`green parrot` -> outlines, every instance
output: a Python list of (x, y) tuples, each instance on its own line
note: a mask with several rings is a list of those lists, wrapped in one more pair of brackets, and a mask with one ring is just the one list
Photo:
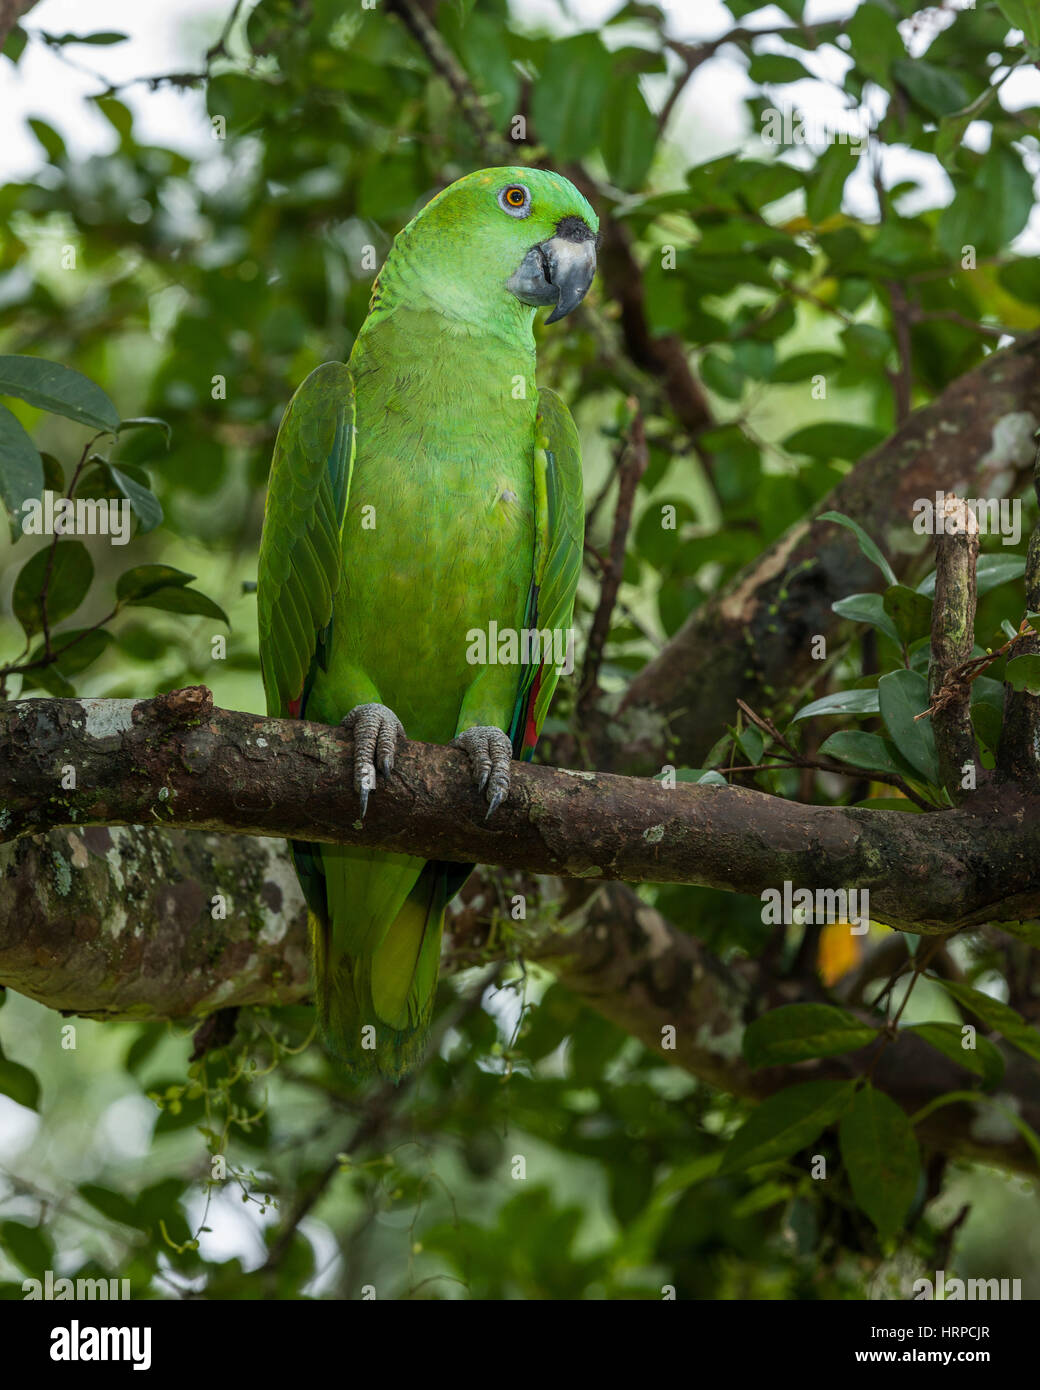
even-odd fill
[[(535, 168), (505, 167), (471, 173), (439, 193), (400, 231), (374, 284), (369, 311), (347, 363), (328, 362), (313, 371), (295, 393), (279, 428), (270, 474), (258, 570), (259, 652), (269, 714), (348, 726), (354, 737), (353, 779), (363, 817), (378, 774), (389, 777), (400, 738), (455, 744), (466, 751), (490, 816), (508, 793), (511, 759), (530, 758), (559, 675), (558, 659), (544, 651), (544, 633), (569, 630), (582, 557), (584, 516), (580, 447), (573, 421), (557, 394), (535, 386), (534, 317), (539, 306), (552, 305), (551, 324), (583, 299), (595, 272), (598, 220), (590, 204), (567, 179)], [(325, 1046), (357, 1078), (377, 1073), (397, 1081), (422, 1060), (435, 993), (445, 908), (474, 867), (365, 848), (292, 842), (295, 866), (308, 904), (318, 1020)], [(537, 632), (543, 643), (518, 640), (527, 663), (496, 659), (494, 634)], [(481, 656), (473, 635), (487, 633), (492, 649)]]

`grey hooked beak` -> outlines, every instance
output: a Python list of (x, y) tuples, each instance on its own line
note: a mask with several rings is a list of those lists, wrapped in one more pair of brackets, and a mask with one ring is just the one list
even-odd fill
[(506, 288), (523, 303), (532, 306), (555, 305), (553, 312), (545, 319), (546, 324), (556, 322), (574, 309), (582, 300), (590, 287), (596, 268), (596, 238), (585, 222), (576, 216), (563, 218), (551, 238), (531, 248), (518, 268), (506, 283)]

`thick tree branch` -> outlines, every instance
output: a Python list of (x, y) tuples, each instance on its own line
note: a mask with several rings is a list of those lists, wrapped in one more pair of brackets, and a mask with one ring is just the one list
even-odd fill
[[(301, 1002), (309, 997), (305, 908), (285, 846), (282, 842), (135, 826), (131, 829), (57, 830), (0, 847), (0, 981), (56, 1010), (107, 1019), (193, 1019), (227, 1007)], [(538, 899), (537, 886), (479, 875), (449, 920), (444, 968), (516, 955), (544, 965), (588, 1005), (673, 1063), (713, 1086), (755, 1101), (794, 1081), (858, 1074), (867, 1058), (862, 1054), (752, 1072), (742, 1058), (740, 1042), (746, 1022), (776, 1003), (818, 998), (812, 983), (772, 978), (766, 958), (725, 965), (695, 938), (679, 931), (624, 884), (594, 886), (573, 909)], [(987, 1105), (941, 1108), (922, 1128), (922, 1138), (941, 1151), (1035, 1172), (1031, 1154), (1017, 1133), (995, 1128)], [(938, 1096), (969, 1083), (966, 1074), (910, 1034), (900, 1034), (885, 1053), (873, 1079), (911, 1113)], [(1040, 1077), (1034, 1064), (1005, 1047), (1007, 1071), (999, 1099), (1040, 1130)], [(495, 892), (510, 894), (519, 886), (528, 894), (528, 917), (503, 944), (493, 932)], [(224, 917), (212, 917), (213, 898), (222, 894)]]
[(803, 805), (744, 788), (649, 781), (514, 763), (510, 796), (489, 822), (461, 750), (409, 743), (401, 747), (390, 783), (374, 796), (363, 824), (349, 774), (351, 741), (339, 728), (212, 709), (208, 690), (198, 687), (145, 701), (27, 700), (0, 707), (0, 837), (10, 839), (62, 826), (150, 824), (375, 847), (450, 861), (481, 863), (567, 877), (705, 885), (752, 894), (783, 886), (869, 889), (872, 912), (894, 927), (937, 935), (998, 915), (1009, 918), (1040, 914), (1040, 798), (1011, 784), (977, 796), (964, 808), (933, 815)]
[(59, 830), (0, 846), (0, 982), (55, 1009), (98, 1018), (191, 1018), (225, 1007), (293, 1003), (309, 993), (309, 958), (305, 904), (284, 843), (269, 839), (224, 836), (137, 826)]

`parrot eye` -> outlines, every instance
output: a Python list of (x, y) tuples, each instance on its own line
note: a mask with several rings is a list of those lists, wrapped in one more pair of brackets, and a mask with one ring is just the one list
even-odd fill
[(499, 203), (503, 210), (515, 217), (526, 217), (530, 212), (530, 192), (524, 185), (509, 185), (499, 193)]

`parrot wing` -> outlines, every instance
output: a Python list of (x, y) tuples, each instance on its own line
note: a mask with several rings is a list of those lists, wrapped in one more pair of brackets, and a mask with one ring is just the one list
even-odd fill
[[(570, 629), (582, 559), (584, 536), (584, 491), (579, 438), (572, 417), (558, 394), (544, 387), (540, 389), (534, 456), (535, 480), (535, 539), (534, 572), (528, 599), (525, 629), (566, 633)], [(525, 666), (509, 732), (516, 758), (530, 759), (559, 677), (559, 668), (552, 659)]]
[(261, 666), (269, 714), (281, 717), (301, 717), (317, 663), (325, 667), (335, 598), (342, 579), (341, 531), (348, 496), (354, 455), (355, 396), (349, 366), (331, 361), (313, 370), (295, 393), (281, 423), (275, 446), (266, 502), (258, 572), (258, 622)]

